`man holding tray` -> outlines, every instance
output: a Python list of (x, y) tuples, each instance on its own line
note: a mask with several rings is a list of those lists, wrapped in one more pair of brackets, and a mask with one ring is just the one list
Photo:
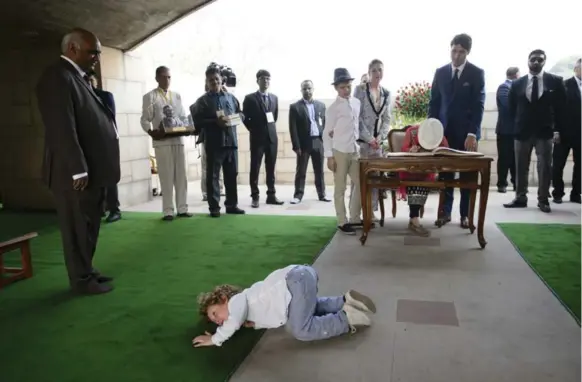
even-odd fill
[(216, 218), (221, 216), (220, 207), (220, 187), (219, 183), (220, 169), (222, 168), (226, 193), (225, 206), (227, 214), (245, 214), (243, 210), (238, 207), (237, 180), (238, 171), (237, 166), (237, 154), (238, 144), (236, 126), (242, 124), (240, 105), (236, 98), (230, 93), (223, 90), (220, 70), (216, 67), (209, 67), (205, 74), (209, 91), (197, 100), (193, 106), (192, 118), (195, 126), (204, 134), (204, 148), (207, 160), (206, 167), (206, 184), (210, 216)]
[(169, 90), (171, 79), (170, 69), (162, 66), (156, 69), (156, 81), (159, 86), (143, 96), (143, 104), (141, 120), (141, 126), (152, 138), (158, 167), (162, 196), (163, 221), (170, 221), (174, 220), (174, 204), (173, 197), (175, 189), (177, 213), (177, 217), (189, 217), (193, 215), (188, 212), (187, 197), (187, 180), (184, 141), (184, 135), (190, 135), (189, 129), (181, 129), (174, 126), (169, 129), (164, 129), (163, 120), (168, 117), (163, 113), (166, 108), (166, 114), (171, 113), (173, 119), (183, 121), (187, 119), (185, 110), (182, 104), (181, 96), (176, 92)]

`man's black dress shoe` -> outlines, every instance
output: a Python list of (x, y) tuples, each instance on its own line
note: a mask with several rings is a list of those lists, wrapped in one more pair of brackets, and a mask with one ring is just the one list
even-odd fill
[(331, 202), (331, 199), (330, 199), (325, 196), (321, 197), (319, 197), (319, 201), (326, 202)]
[(213, 218), (217, 218), (221, 216), (221, 212), (219, 211), (211, 211), (209, 214), (209, 216)]
[(537, 205), (540, 210), (545, 213), (549, 213), (551, 212), (551, 208), (550, 207), (549, 202), (545, 201), (547, 202), (539, 202), (538, 205)]
[(162, 219), (164, 221), (172, 221), (174, 220), (174, 216), (172, 215), (165, 215), (167, 216), (163, 216)]
[(527, 206), (527, 201), (514, 200), (509, 203), (504, 204), (502, 205), (506, 208), (526, 208)]
[(498, 193), (505, 193), (507, 192), (507, 188), (505, 187), (498, 187)]
[(181, 213), (177, 214), (178, 217), (183, 218), (189, 218), (193, 216), (193, 214), (188, 212), (184, 212), (186, 213)]
[(106, 283), (99, 283), (94, 276), (89, 277), (89, 278), (77, 281), (73, 287), (73, 290), (77, 293), (85, 295), (94, 295), (107, 293), (113, 290), (112, 286)]
[(275, 196), (271, 196), (266, 198), (266, 204), (275, 205), (283, 205), (284, 203), (284, 202), (280, 200), (276, 197)]
[(570, 198), (570, 202), (575, 203), (581, 204), (581, 196), (579, 195), (575, 196), (577, 195), (571, 195)]
[(435, 226), (440, 227), (441, 227), (451, 222), (451, 216), (449, 215), (440, 215), (435, 222)]
[(259, 200), (257, 199), (253, 199), (251, 205), (252, 208), (258, 208), (259, 206)]
[(91, 275), (98, 283), (103, 283), (110, 282), (114, 280), (113, 277), (107, 276), (102, 274), (97, 270), (94, 269)]
[(121, 215), (120, 212), (110, 212), (106, 219), (104, 220), (108, 223), (112, 223), (120, 220), (121, 219)]
[(240, 215), (245, 214), (245, 211), (237, 207), (230, 207), (225, 209), (227, 214), (231, 214)]

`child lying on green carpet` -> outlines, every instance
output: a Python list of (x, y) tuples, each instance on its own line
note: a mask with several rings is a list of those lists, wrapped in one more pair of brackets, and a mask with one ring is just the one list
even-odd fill
[(332, 297), (317, 297), (318, 285), (318, 275), (311, 266), (291, 265), (273, 272), (264, 280), (256, 283), (244, 290), (230, 285), (219, 285), (211, 292), (201, 294), (198, 299), (200, 314), (219, 326), (214, 334), (207, 333), (196, 337), (192, 340), (193, 347), (212, 346), (220, 346), (227, 340), (242, 326), (258, 329), (276, 328), (285, 325), (289, 332), (297, 339), (303, 341), (319, 340), (337, 336), (350, 332), (355, 333), (357, 326), (371, 326), (370, 314), (376, 312), (376, 307), (370, 298), (351, 289), (344, 296)]

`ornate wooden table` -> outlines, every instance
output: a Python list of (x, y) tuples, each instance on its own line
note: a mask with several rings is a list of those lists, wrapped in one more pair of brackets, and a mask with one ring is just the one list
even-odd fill
[[(453, 156), (440, 156), (406, 157), (396, 157), (365, 159), (360, 159), (360, 175), (361, 197), (363, 216), (363, 231), (360, 240), (364, 246), (372, 225), (372, 189), (396, 189), (402, 186), (419, 186), (441, 190), (447, 187), (470, 189), (469, 224), (471, 234), (475, 232), (474, 219), (474, 214), (477, 190), (480, 190), (479, 214), (478, 218), (477, 231), (478, 240), (481, 248), (485, 248), (487, 242), (484, 236), (484, 224), (490, 184), (490, 175), (492, 158), (483, 156), (479, 157)], [(397, 177), (388, 177), (378, 174), (393, 173), (398, 172), (425, 173), (459, 172), (472, 174), (459, 179), (444, 181), (439, 180), (434, 182), (401, 180)]]

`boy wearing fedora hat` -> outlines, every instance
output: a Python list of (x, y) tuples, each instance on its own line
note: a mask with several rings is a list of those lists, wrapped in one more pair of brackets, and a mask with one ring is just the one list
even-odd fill
[[(339, 230), (347, 234), (355, 235), (353, 224), (360, 224), (361, 202), (359, 180), (359, 147), (357, 143), (359, 136), (359, 119), (361, 103), (358, 99), (350, 96), (353, 79), (346, 68), (337, 68), (334, 72), (334, 80), (332, 84), (336, 89), (338, 96), (326, 111), (326, 122), (323, 134), (324, 155), (327, 159), (327, 167), (334, 173), (334, 202)], [(349, 221), (346, 216), (345, 195), (348, 175), (354, 186), (349, 204)]]

